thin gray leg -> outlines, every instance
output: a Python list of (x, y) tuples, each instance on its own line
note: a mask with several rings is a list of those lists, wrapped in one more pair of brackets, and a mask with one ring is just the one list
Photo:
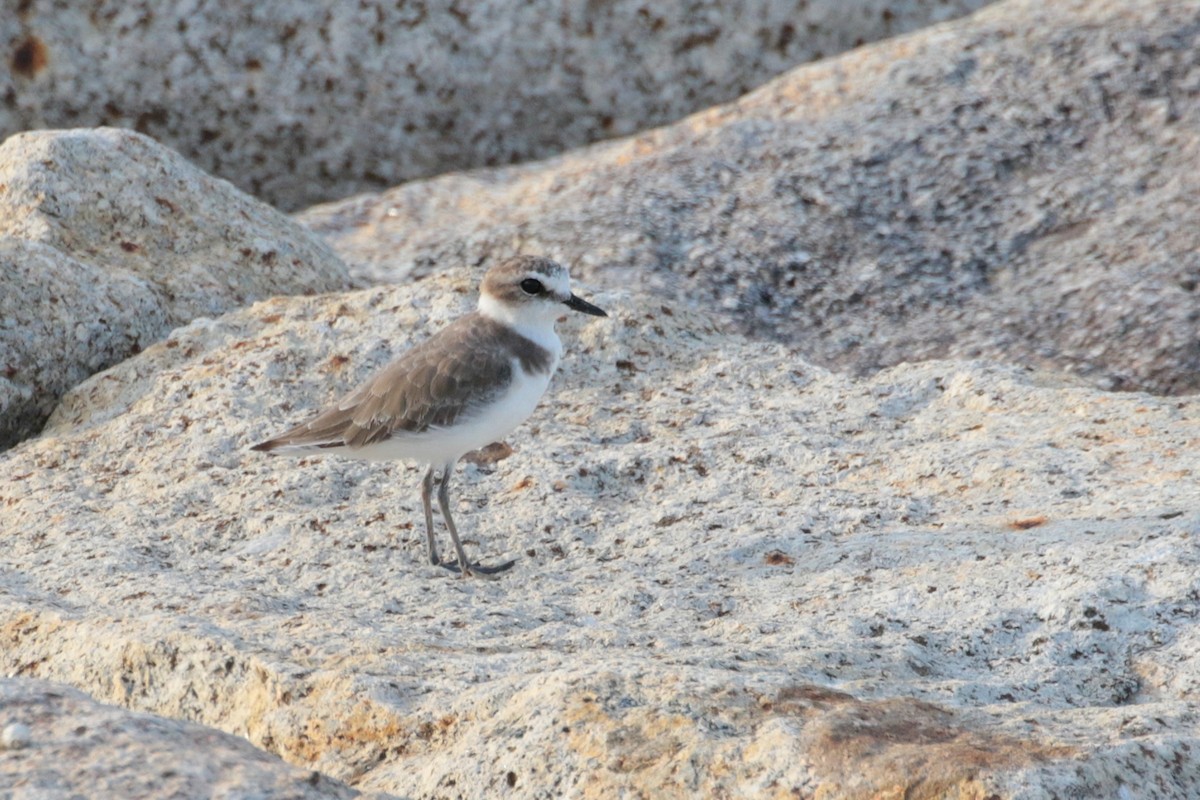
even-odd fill
[(470, 575), (470, 566), (460, 541), (449, 507), (449, 487), (450, 479), (455, 463), (450, 463), (443, 466), (441, 482), (438, 491), (438, 501), (444, 519), (449, 529), (452, 541), (457, 555), (459, 570), (465, 575)]
[(489, 576), (508, 570), (514, 565), (515, 561), (509, 561), (495, 567), (487, 567), (477, 564), (471, 564), (467, 559), (459, 538), (457, 531), (449, 510), (449, 480), (455, 464), (451, 463), (443, 467), (442, 478), (438, 492), (439, 505), (450, 532), (452, 540), (458, 559), (457, 570), (447, 564), (441, 565), (453, 571), (458, 571), (465, 576), (479, 575), (484, 576)]
[(433, 525), (431, 497), (434, 474), (434, 468), (431, 464), (423, 479), (421, 493), (427, 531), (428, 554), (431, 565), (438, 566), (441, 562), (437, 550)]

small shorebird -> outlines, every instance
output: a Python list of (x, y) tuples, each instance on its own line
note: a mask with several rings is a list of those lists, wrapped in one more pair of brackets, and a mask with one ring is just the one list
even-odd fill
[[(607, 313), (572, 293), (567, 269), (543, 257), (517, 256), (490, 268), (482, 280), (477, 308), (403, 354), (370, 379), (309, 421), (251, 448), (279, 454), (321, 453), (374, 461), (411, 460), (429, 465), (421, 485), (430, 563), (465, 575), (498, 573), (512, 567), (512, 561), (491, 568), (469, 563), (449, 510), (449, 480), (456, 462), (466, 453), (504, 437), (529, 416), (544, 393), (559, 362), (563, 347), (554, 327), (563, 307), (604, 318)], [(434, 538), (431, 497), (436, 468), (442, 473), (437, 498), (456, 552), (456, 564), (441, 561)]]

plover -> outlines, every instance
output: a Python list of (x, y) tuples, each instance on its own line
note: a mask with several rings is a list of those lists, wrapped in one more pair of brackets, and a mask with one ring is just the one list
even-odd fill
[[(562, 344), (554, 328), (563, 307), (603, 318), (607, 313), (572, 293), (567, 269), (546, 257), (517, 256), (490, 268), (481, 283), (477, 310), (458, 319), (432, 337), (414, 347), (311, 420), (254, 446), (254, 450), (283, 454), (321, 453), (374, 461), (410, 460), (429, 465), (421, 484), (430, 563), (467, 575), (491, 575), (509, 569), (514, 562), (488, 567), (468, 562), (449, 509), (449, 479), (458, 460), (465, 454), (504, 437), (529, 416), (547, 388), (561, 357)], [(441, 469), (438, 503), (456, 551), (456, 564), (441, 561), (435, 542), (431, 501), (435, 471)]]

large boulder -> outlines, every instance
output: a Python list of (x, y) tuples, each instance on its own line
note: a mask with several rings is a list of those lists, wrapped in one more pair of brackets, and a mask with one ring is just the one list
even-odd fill
[(222, 180), (208, 176), (171, 151), (138, 134), (114, 129), (36, 132), (12, 136), (0, 146), (0, 449), (37, 431), (64, 391), (84, 378), (161, 339), (170, 330), (199, 316), (211, 316), (275, 294), (309, 293), (347, 287), (346, 268), (325, 244), (302, 226)]
[(1200, 603), (1197, 592), (1200, 505), (1197, 400), (1108, 393), (1008, 367), (972, 362), (925, 362), (857, 379), (806, 365), (795, 350), (721, 331), (707, 316), (636, 294), (580, 290), (613, 314), (608, 320), (573, 318), (564, 330), (567, 355), (547, 399), (510, 440), (516, 452), (463, 468), (454, 494), (457, 520), (472, 555), (518, 561), (499, 581), (462, 580), (425, 563), (417, 466), (269, 457), (246, 446), (303, 418), (469, 305), (478, 275), (455, 271), (418, 284), (314, 298), (277, 298), (214, 320), (200, 319), (70, 392), (43, 435), (0, 455), (0, 671), (69, 683), (112, 703), (217, 727), (354, 786), (408, 797), (653, 796), (1165, 797), (1200, 793)]
[(316, 0), (237, 0), (218, 3), (136, 0), (100, 6), (68, 0), (34, 0), (0, 16), (0, 44), (9, 68), (0, 72), (0, 137), (27, 128), (110, 125), (133, 128), (165, 142), (211, 172), (280, 207), (293, 208), (440, 172), (545, 156), (592, 141), (635, 132), (733, 98), (798, 63), (969, 12), (988, 0), (692, 0), (659, 4), (636, 0), (499, 0), (329, 3)]
[(752, 333), (780, 338), (824, 366), (862, 371), (933, 357), (982, 356), (1072, 371), (1105, 388), (1181, 393), (1200, 390), (1200, 300), (1200, 63), (1200, 6), (1190, 0), (1010, 0), (966, 18), (797, 69), (739, 100), (656, 131), (534, 165), (445, 177), (312, 210), (305, 215), (368, 280), (392, 280), (519, 249), (553, 253), (593, 280), (688, 300)]

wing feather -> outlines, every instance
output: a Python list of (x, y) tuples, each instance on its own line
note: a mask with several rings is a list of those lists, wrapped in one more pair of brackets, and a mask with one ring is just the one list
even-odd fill
[(364, 447), (397, 436), (412, 435), (451, 425), (507, 389), (513, 378), (512, 352), (496, 345), (496, 337), (488, 324), (482, 324), (476, 313), (457, 320), (438, 334), (412, 348), (316, 417), (258, 445), (254, 449)]

